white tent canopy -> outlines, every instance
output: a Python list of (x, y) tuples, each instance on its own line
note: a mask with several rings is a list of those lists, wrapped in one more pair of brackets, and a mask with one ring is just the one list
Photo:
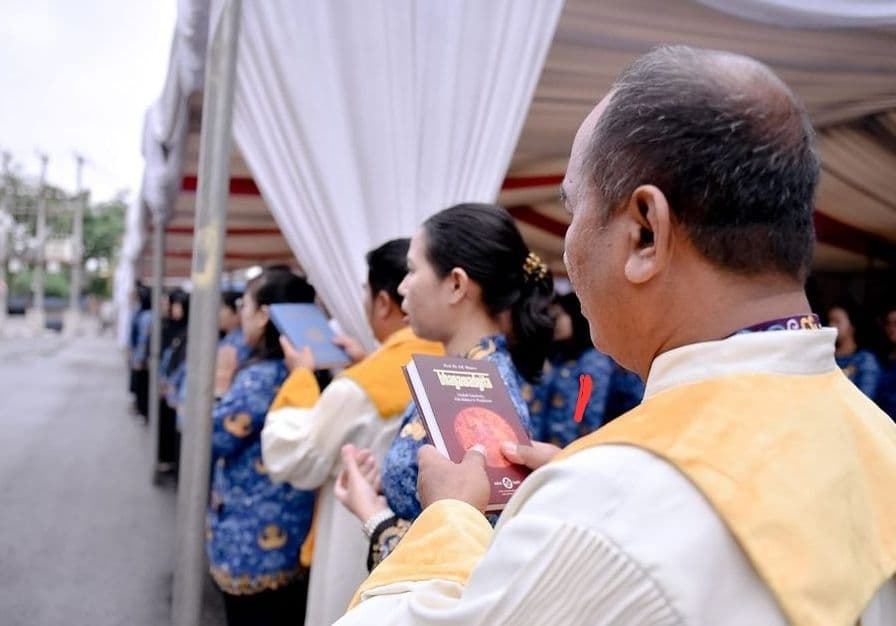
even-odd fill
[(896, 4), (890, 0), (699, 0), (704, 4), (736, 16), (781, 26), (808, 28), (815, 27), (847, 27), (858, 26), (871, 27), (896, 24)]
[[(819, 133), (824, 169), (818, 198), (819, 268), (864, 269), (870, 255), (892, 262), (896, 252), (896, 30), (883, 2), (841, 2), (604, 0), (567, 0), (553, 29), (560, 1), (497, 3), (463, 2), (427, 3), (406, 0), (403, 12), (377, 3), (245, 3), (238, 63), (234, 148), (225, 268), (287, 260), (294, 255), (319, 286), (325, 300), (348, 328), (358, 329), (363, 251), (388, 237), (410, 233), (425, 215), (456, 200), (491, 199), (500, 186), (499, 201), (511, 209), (531, 246), (561, 270), (562, 236), (566, 221), (556, 194), (576, 127), (626, 64), (658, 43), (679, 43), (744, 53), (768, 63), (806, 102)], [(182, 0), (168, 78), (163, 94), (147, 116), (143, 203), (168, 218), (168, 272), (187, 274), (198, 154), (201, 75), (211, 9), (207, 0)], [(757, 11), (783, 25), (773, 26), (733, 15), (759, 16)], [(528, 48), (520, 39), (522, 33), (533, 39)], [(145, 232), (149, 219), (132, 226)], [(724, 5), (728, 14), (706, 5)]]

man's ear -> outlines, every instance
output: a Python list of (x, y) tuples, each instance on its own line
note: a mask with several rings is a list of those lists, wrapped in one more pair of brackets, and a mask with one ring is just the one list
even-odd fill
[(372, 311), (374, 319), (384, 319), (389, 316), (391, 309), (395, 304), (392, 299), (386, 291), (380, 290), (374, 295), (372, 302)]
[(665, 196), (658, 188), (652, 185), (642, 185), (635, 189), (629, 198), (625, 211), (628, 256), (625, 265), (625, 278), (635, 284), (644, 284), (662, 272), (669, 264), (673, 237), (671, 231), (672, 224), (669, 206)]
[(459, 267), (454, 267), (444, 279), (446, 287), (449, 291), (449, 304), (457, 304), (465, 298), (473, 284), (465, 270)]

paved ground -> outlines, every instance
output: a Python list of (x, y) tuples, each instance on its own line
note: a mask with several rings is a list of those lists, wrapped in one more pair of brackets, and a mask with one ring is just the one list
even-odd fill
[[(128, 412), (125, 363), (111, 336), (66, 338), (53, 334), (33, 338), (0, 336), (0, 625), (5, 626), (107, 625), (156, 626), (169, 624), (174, 537), (175, 495), (173, 484), (154, 488), (150, 481), (154, 443), (149, 430)], [(208, 591), (203, 626), (223, 625), (219, 598)]]

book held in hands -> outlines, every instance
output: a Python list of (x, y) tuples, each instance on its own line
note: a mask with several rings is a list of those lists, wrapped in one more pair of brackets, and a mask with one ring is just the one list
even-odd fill
[(415, 403), (429, 438), (433, 445), (454, 462), (460, 462), (468, 449), (479, 443), (486, 448), (486, 469), (491, 485), (491, 492), (487, 512), (501, 511), (528, 472), (527, 468), (512, 464), (501, 454), (500, 445), (505, 441), (529, 445), (530, 439), (495, 363), (485, 360), (473, 360), (457, 357), (414, 355), (411, 361), (404, 369)]
[(347, 354), (338, 346), (333, 343), (335, 335), (323, 311), (312, 303), (277, 303), (269, 305), (270, 318), (281, 334), (285, 335), (293, 346), (299, 351), (306, 346), (310, 348), (315, 360), (315, 368), (321, 369), (344, 368), (351, 362)]

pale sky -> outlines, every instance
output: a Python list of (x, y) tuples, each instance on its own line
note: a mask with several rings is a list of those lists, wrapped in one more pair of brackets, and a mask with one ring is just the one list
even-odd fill
[(83, 183), (92, 191), (94, 200), (110, 199), (119, 189), (130, 189), (131, 197), (138, 191), (143, 169), (140, 147), (143, 115), (160, 93), (164, 81), (176, 16), (176, 0), (0, 0), (0, 151), (9, 151), (21, 174), (37, 179), (40, 168), (37, 150), (49, 155), (48, 179), (51, 183), (74, 192), (76, 181), (74, 151), (87, 157)]

